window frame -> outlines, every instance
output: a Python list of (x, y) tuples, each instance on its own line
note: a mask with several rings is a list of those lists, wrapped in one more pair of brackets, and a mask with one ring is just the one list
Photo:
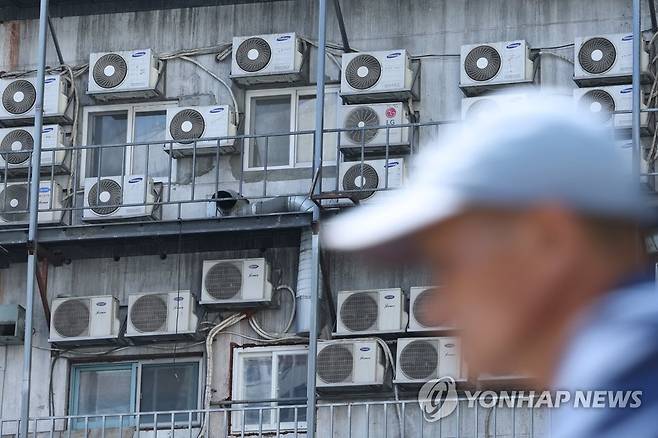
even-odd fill
[[(135, 425), (138, 413), (140, 415), (140, 427), (153, 427), (153, 421), (147, 422), (143, 421), (144, 413), (140, 412), (141, 404), (141, 394), (142, 370), (144, 366), (153, 365), (172, 365), (188, 363), (196, 363), (198, 372), (197, 381), (197, 388), (196, 407), (189, 409), (193, 411), (201, 409), (203, 401), (203, 393), (205, 386), (205, 369), (202, 357), (190, 356), (191, 357), (146, 359), (126, 361), (91, 363), (75, 363), (71, 365), (71, 381), (69, 387), (69, 396), (68, 411), (70, 416), (78, 416), (77, 409), (80, 390), (80, 371), (96, 371), (130, 369), (132, 373), (131, 378), (131, 412), (122, 412), (118, 414), (106, 414), (105, 417), (118, 417), (110, 420), (106, 419), (105, 425), (119, 426), (119, 416), (124, 414), (123, 426)], [(89, 414), (88, 417), (96, 417), (98, 418), (88, 422), (88, 427), (101, 427), (103, 414)], [(187, 427), (188, 423), (187, 420), (174, 420), (174, 427)], [(157, 428), (171, 427), (171, 421), (157, 421)], [(74, 428), (84, 427), (84, 419), (73, 420)], [(197, 414), (192, 424), (198, 426), (200, 423), (200, 415)]]
[[(233, 352), (231, 383), (231, 400), (246, 401), (243, 395), (245, 389), (244, 380), (244, 358), (271, 357), (271, 371), (272, 381), (270, 389), (270, 398), (274, 399), (278, 388), (278, 357), (290, 355), (304, 355), (308, 357), (308, 345), (294, 345), (258, 346), (244, 347), (234, 347)], [(262, 423), (262, 430), (258, 424), (245, 423), (243, 432), (282, 430), (306, 430), (307, 425), (306, 421), (289, 422), (277, 424), (280, 411), (275, 408), (278, 406), (285, 407), (272, 401), (271, 417), (269, 423)], [(233, 434), (242, 432), (243, 411), (233, 411), (231, 415), (231, 430)], [(263, 406), (264, 411), (269, 408)]]
[[(89, 143), (90, 119), (95, 115), (99, 115), (125, 112), (127, 114), (125, 143), (130, 143), (134, 142), (135, 130), (135, 121), (137, 113), (148, 112), (165, 111), (170, 108), (178, 106), (177, 101), (161, 101), (157, 102), (152, 102), (99, 105), (92, 105), (83, 107), (83, 112), (82, 135), (80, 146), (94, 146)], [(80, 166), (80, 187), (84, 188), (84, 181), (87, 176), (87, 153), (90, 149), (85, 148), (81, 149)], [(134, 147), (128, 147), (123, 172), (127, 175), (132, 174), (134, 167)], [(172, 180), (175, 179), (177, 162), (173, 158), (171, 173), (172, 171)], [(168, 177), (150, 177), (157, 182), (163, 182), (168, 181)], [(163, 144), (166, 140), (166, 133), (162, 139)]]
[[(316, 86), (302, 86), (300, 87), (294, 87), (275, 89), (250, 89), (245, 92), (245, 109), (244, 113), (245, 117), (245, 135), (253, 135), (252, 122), (252, 100), (255, 98), (284, 96), (289, 95), (291, 107), (289, 128), (291, 133), (299, 131), (298, 124), (298, 112), (300, 97), (305, 96), (316, 96)], [(289, 157), (288, 164), (284, 165), (267, 165), (267, 170), (286, 169), (302, 168), (306, 169), (313, 166), (313, 162), (297, 162), (297, 146), (299, 135), (289, 135)], [(261, 171), (265, 170), (265, 166), (250, 166), (250, 155), (252, 144), (252, 139), (246, 139), (245, 143), (244, 152), (243, 169), (246, 171)], [(336, 113), (337, 129), (338, 125), (339, 108), (341, 104), (340, 95), (340, 88), (339, 84), (325, 85), (325, 94), (332, 93), (336, 93)], [(336, 165), (335, 157), (331, 160), (323, 160), (323, 165)]]

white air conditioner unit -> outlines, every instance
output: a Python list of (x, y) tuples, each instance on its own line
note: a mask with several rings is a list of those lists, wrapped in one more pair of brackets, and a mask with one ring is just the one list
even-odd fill
[(395, 383), (423, 383), (436, 378), (451, 377), (456, 380), (462, 380), (466, 379), (465, 370), (462, 362), (460, 344), (458, 339), (453, 337), (427, 337), (425, 338), (411, 338), (399, 339), (397, 343), (397, 353)]
[(406, 175), (405, 160), (402, 158), (390, 158), (387, 160), (371, 160), (348, 162), (343, 162), (339, 164), (339, 178), (340, 190), (349, 194), (351, 198), (361, 202), (378, 198), (383, 190), (399, 188), (403, 183)]
[[(234, 145), (235, 139), (229, 138), (217, 139), (224, 137), (236, 135), (236, 129), (235, 114), (232, 107), (227, 105), (216, 105), (212, 106), (192, 107), (179, 107), (167, 109), (167, 139), (173, 142), (164, 147), (167, 152), (173, 150), (173, 156), (192, 156), (196, 147), (196, 155), (215, 155), (219, 144), (219, 153), (223, 154), (236, 152)], [(214, 139), (204, 141), (200, 139)]]
[[(0, 175), (6, 170), (10, 172), (21, 170), (24, 174), (31, 165), (31, 155), (34, 145), (34, 126), (7, 128), (0, 129)], [(50, 173), (52, 169), (56, 174), (68, 169), (65, 160), (68, 155), (64, 145), (64, 137), (63, 132), (59, 125), (45, 125), (42, 131), (41, 173)]]
[(461, 48), (460, 63), (461, 61), (460, 88), (468, 95), (476, 94), (494, 86), (525, 83), (531, 83), (534, 79), (534, 66), (530, 56), (530, 48), (524, 40), (464, 45)]
[(337, 292), (337, 320), (336, 335), (355, 335), (385, 333), (396, 333), (403, 332), (406, 326), (408, 318), (405, 308), (405, 296), (400, 288), (389, 289), (348, 291)]
[(399, 101), (411, 99), (414, 79), (414, 75), (411, 65), (410, 58), (406, 50), (345, 53), (342, 57), (341, 82), (340, 94), (346, 102), (351, 103)]
[(274, 34), (238, 37), (233, 38), (233, 52), (230, 77), (235, 82), (242, 85), (251, 85), (271, 83), (293, 83), (306, 81), (308, 72), (306, 60), (306, 50), (304, 42), (294, 33), (284, 33), (282, 34)]
[(409, 127), (397, 128), (397, 126), (411, 123), (409, 113), (403, 103), (378, 103), (374, 104), (350, 105), (341, 105), (340, 112), (341, 142), (341, 151), (360, 154), (362, 147), (366, 152), (373, 151), (385, 151), (387, 146), (391, 150), (400, 150), (399, 146), (409, 146)]
[(101, 100), (116, 98), (148, 98), (162, 94), (158, 86), (160, 75), (159, 61), (150, 49), (139, 50), (98, 53), (91, 53), (89, 61), (89, 77), (87, 93)]
[[(630, 85), (618, 85), (616, 86), (610, 86), (574, 89), (573, 95), (578, 108), (583, 111), (591, 114), (603, 123), (612, 126), (617, 129), (632, 129), (632, 113), (628, 113), (614, 114), (615, 111), (632, 111), (632, 101), (633, 87)], [(642, 129), (649, 130), (649, 113), (645, 112), (640, 112), (640, 125)], [(646, 109), (645, 99), (643, 90), (641, 93), (641, 108)]]
[[(0, 93), (2, 101), (0, 108), (0, 122), (5, 126), (14, 126), (34, 119), (36, 98), (36, 77), (20, 77), (11, 79), (0, 79)], [(44, 82), (44, 103), (43, 107), (44, 121), (54, 123), (68, 121), (67, 110), (68, 105), (67, 86), (66, 80), (61, 75), (46, 75)]]
[(438, 325), (432, 317), (432, 312), (435, 298), (441, 289), (432, 285), (425, 287), (410, 287), (409, 321), (408, 332), (415, 332), (433, 331), (444, 330), (453, 330), (454, 326), (447, 324)]
[[(25, 182), (18, 183), (0, 183), (0, 224), (11, 225), (24, 225), (28, 223), (29, 219), (29, 183)], [(38, 220), (39, 224), (61, 224), (63, 217), (63, 206), (62, 202), (63, 192), (61, 186), (55, 182), (40, 182), (39, 189), (38, 209), (39, 207)]]
[(195, 335), (197, 328), (198, 318), (196, 314), (196, 301), (190, 291), (175, 291), (162, 293), (142, 293), (130, 294), (128, 298), (128, 315), (126, 337), (134, 338), (156, 336)]
[(49, 343), (69, 342), (114, 340), (118, 337), (121, 326), (119, 315), (119, 300), (109, 294), (108, 296), (90, 296), (70, 298), (60, 298), (53, 300)]
[[(608, 84), (620, 84), (631, 83), (633, 64), (633, 35), (629, 33), (613, 34), (583, 37), (575, 38), (574, 49), (574, 81), (580, 86), (590, 86)], [(644, 79), (648, 78), (649, 55), (645, 50), (641, 50), (640, 59), (640, 72)]]
[(497, 113), (503, 105), (508, 105), (521, 104), (527, 100), (527, 94), (500, 93), (490, 95), (466, 98), (462, 98), (461, 109), (462, 120), (467, 121), (474, 121)]
[(123, 176), (90, 177), (85, 180), (83, 221), (106, 221), (126, 219), (152, 218), (156, 198), (153, 181), (141, 175), (127, 175)]
[(389, 373), (387, 362), (383, 349), (375, 339), (354, 339), (352, 340), (342, 340), (322, 341), (318, 343), (316, 382), (318, 390), (339, 389), (367, 389), (383, 388), (388, 384), (387, 380)]
[(248, 307), (270, 303), (272, 296), (272, 286), (269, 280), (269, 266), (263, 258), (252, 258), (248, 259), (214, 260), (204, 260), (202, 270), (202, 285), (201, 304), (235, 307)]

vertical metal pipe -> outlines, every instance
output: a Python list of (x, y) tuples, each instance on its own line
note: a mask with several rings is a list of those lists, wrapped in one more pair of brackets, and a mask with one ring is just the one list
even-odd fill
[(633, 40), (633, 49), (632, 94), (632, 139), (633, 147), (632, 152), (633, 174), (635, 180), (639, 185), (640, 177), (640, 167), (641, 149), (640, 126), (641, 88), (640, 65), (640, 61), (642, 46), (641, 21), (641, 0), (633, 0), (632, 22)]
[(40, 15), (39, 24), (37, 70), (34, 136), (34, 145), (32, 154), (30, 186), (28, 243), (29, 247), (27, 267), (26, 309), (24, 345), (24, 356), (21, 398), (21, 420), (20, 437), (28, 438), (29, 424), (30, 390), (31, 378), (32, 347), (33, 311), (37, 257), (38, 206), (43, 118), (44, 83), (45, 77), (48, 0), (40, 0)]
[[(319, 265), (320, 261), (319, 252), (319, 235), (315, 226), (312, 238), (312, 256), (313, 260), (310, 314), (311, 314), (310, 323), (307, 368), (307, 436), (311, 438), (316, 437), (316, 360), (318, 335), (319, 279)], [(318, 44), (316, 72), (316, 80), (315, 135), (313, 159), (313, 174), (318, 176), (317, 182), (314, 188), (314, 196), (322, 193), (322, 161), (324, 121), (325, 79), (327, 0), (318, 0)], [(320, 218), (319, 208), (315, 207), (313, 214), (314, 226)]]

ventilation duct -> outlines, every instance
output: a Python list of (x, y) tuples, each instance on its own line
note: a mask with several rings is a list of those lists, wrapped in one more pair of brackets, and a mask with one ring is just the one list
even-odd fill
[(246, 206), (238, 211), (237, 215), (256, 215), (280, 213), (291, 212), (312, 212), (316, 205), (308, 196), (291, 196), (289, 197), (277, 197), (270, 199), (253, 203)]
[[(248, 200), (234, 191), (230, 190), (220, 190), (211, 196), (210, 207), (215, 206), (212, 216), (231, 216), (234, 212), (243, 210), (248, 206), (249, 202)], [(216, 200), (213, 204), (212, 200)]]

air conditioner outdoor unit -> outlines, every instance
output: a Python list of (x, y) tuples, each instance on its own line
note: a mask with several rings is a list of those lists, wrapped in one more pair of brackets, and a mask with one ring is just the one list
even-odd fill
[[(215, 105), (213, 106), (191, 107), (179, 107), (167, 109), (167, 140), (173, 140), (171, 144), (165, 145), (165, 150), (173, 152), (174, 157), (185, 156), (192, 156), (196, 146), (196, 155), (216, 155), (219, 144), (219, 153), (223, 154), (236, 152), (234, 145), (236, 139), (232, 138), (217, 139), (224, 137), (236, 135), (235, 113), (230, 105)], [(213, 139), (203, 141), (199, 139)]]
[(409, 325), (407, 331), (412, 332), (437, 331), (440, 330), (451, 330), (455, 328), (451, 325), (446, 324), (439, 325), (431, 318), (432, 312), (433, 302), (436, 298), (436, 294), (440, 293), (440, 288), (433, 286), (425, 287), (410, 287)]
[(119, 316), (119, 303), (118, 299), (110, 295), (90, 296), (70, 298), (58, 298), (53, 300), (49, 342), (54, 343), (74, 343), (84, 341), (90, 342), (97, 341), (108, 341), (115, 340), (119, 335), (121, 324)]
[(190, 291), (176, 291), (165, 293), (142, 293), (130, 294), (128, 298), (128, 317), (126, 337), (136, 338), (156, 336), (160, 337), (167, 336), (175, 337), (179, 335), (192, 335), (196, 334), (198, 319), (195, 308), (196, 302)]
[(458, 338), (448, 337), (428, 337), (424, 338), (411, 338), (399, 339), (397, 343), (397, 353), (395, 383), (423, 383), (436, 378), (451, 377), (456, 380), (464, 380), (466, 376), (462, 362), (460, 344)]
[[(0, 224), (9, 225), (24, 225), (28, 223), (29, 219), (29, 183), (25, 182), (18, 183), (0, 183)], [(63, 209), (62, 199), (63, 193), (62, 188), (57, 182), (44, 181), (39, 184), (38, 215), (38, 220), (39, 224), (61, 224), (63, 219)]]
[(340, 94), (345, 102), (350, 103), (401, 101), (411, 98), (413, 94), (414, 73), (411, 67), (410, 58), (406, 50), (393, 50), (391, 51), (359, 52), (343, 54), (342, 59), (341, 82)]
[(462, 98), (461, 111), (462, 120), (467, 121), (474, 121), (496, 113), (501, 107), (501, 105), (507, 105), (522, 104), (527, 99), (527, 95), (522, 93), (517, 94), (515, 93), (498, 93), (496, 94), (466, 98)]
[(384, 389), (388, 384), (389, 371), (384, 351), (375, 339), (355, 339), (351, 340), (342, 340), (322, 341), (318, 343), (316, 382), (318, 390), (340, 389), (344, 390), (353, 389)]
[[(36, 77), (20, 77), (11, 79), (0, 79), (0, 94), (2, 98), (2, 104), (0, 108), (0, 123), (5, 126), (13, 126), (33, 120), (35, 115), (36, 89)], [(71, 121), (67, 114), (68, 101), (66, 80), (61, 75), (46, 75), (44, 83), (44, 104), (43, 109), (44, 121), (52, 123)]]
[(306, 47), (303, 41), (294, 33), (284, 33), (282, 34), (274, 34), (238, 37), (233, 37), (233, 53), (230, 76), (233, 81), (241, 85), (252, 85), (272, 83), (288, 83), (307, 82), (308, 74), (306, 55)]
[(357, 291), (342, 291), (337, 294), (337, 320), (336, 335), (355, 335), (385, 333), (396, 333), (403, 332), (406, 326), (408, 318), (405, 308), (405, 296), (400, 288), (394, 289), (365, 290)]
[[(630, 84), (632, 79), (633, 59), (633, 35), (629, 33), (613, 34), (583, 37), (575, 38), (574, 49), (574, 81), (580, 86), (591, 86), (609, 84)], [(649, 76), (649, 55), (645, 50), (641, 50), (640, 57), (640, 72), (644, 83)]]
[(234, 307), (251, 307), (270, 303), (272, 296), (272, 286), (269, 280), (269, 266), (264, 258), (252, 258), (248, 259), (214, 260), (204, 260), (202, 270), (202, 285), (201, 304)]
[[(632, 101), (633, 87), (630, 85), (618, 85), (612, 86), (585, 88), (575, 89), (573, 93), (574, 98), (579, 109), (592, 115), (603, 123), (612, 126), (617, 129), (632, 129), (632, 113), (628, 113), (614, 114), (615, 111), (632, 111)], [(649, 113), (645, 112), (640, 112), (640, 125), (645, 131), (649, 129)], [(641, 90), (641, 105), (642, 109), (646, 109), (644, 94)]]
[(524, 40), (464, 45), (461, 48), (460, 63), (461, 61), (460, 87), (466, 95), (474, 95), (492, 87), (511, 84), (530, 83), (534, 81), (534, 65), (530, 57), (530, 48)]
[(397, 126), (411, 123), (409, 113), (403, 103), (378, 103), (374, 104), (352, 105), (344, 105), (340, 107), (340, 126), (345, 131), (341, 131), (341, 150), (345, 153), (360, 154), (362, 148), (366, 152), (385, 152), (387, 146), (390, 151), (400, 151), (400, 146), (409, 146), (409, 127), (397, 128)]
[(382, 191), (386, 189), (393, 189), (398, 188), (403, 184), (406, 172), (405, 161), (403, 158), (390, 158), (387, 160), (372, 160), (348, 162), (343, 162), (339, 164), (339, 176), (340, 190), (349, 194), (351, 198), (361, 202), (378, 198)]
[(141, 175), (127, 175), (123, 176), (90, 177), (85, 180), (83, 221), (106, 221), (126, 219), (152, 218), (156, 199), (153, 181)]
[[(0, 129), (0, 175), (6, 170), (10, 173), (26, 173), (31, 165), (31, 155), (34, 145), (34, 126), (7, 128)], [(41, 172), (48, 174), (53, 170), (56, 174), (67, 170), (69, 164), (65, 162), (68, 155), (64, 145), (64, 137), (63, 132), (59, 125), (45, 125), (42, 130)]]
[(158, 60), (150, 48), (141, 50), (98, 53), (91, 53), (89, 61), (89, 77), (87, 94), (91, 95), (97, 99), (104, 100), (122, 98), (147, 98), (160, 95), (162, 87), (158, 87), (160, 76), (160, 68)]

